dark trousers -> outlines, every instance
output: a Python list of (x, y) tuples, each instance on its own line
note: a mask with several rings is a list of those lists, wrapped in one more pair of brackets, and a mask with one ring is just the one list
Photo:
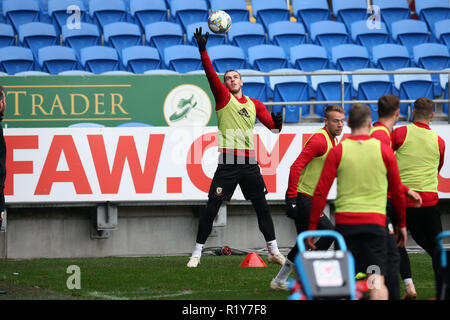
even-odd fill
[[(396, 239), (393, 225), (387, 216), (387, 254), (386, 267), (385, 284), (388, 289), (389, 293), (389, 300), (400, 300), (400, 286), (399, 271), (401, 263), (400, 262), (400, 254)], [(409, 263), (409, 257), (408, 260)]]
[(406, 208), (406, 219), (407, 227), (410, 232), (412, 237), (420, 247), (424, 249), (430, 256), (432, 260), (433, 269), (436, 277), (436, 275), (439, 269), (439, 248), (436, 239), (437, 235), (442, 231), (442, 225), (439, 211), (437, 206), (429, 206), (431, 207), (411, 208)]
[[(251, 199), (252, 204), (255, 209), (257, 217), (259, 229), (262, 233), (264, 237), (266, 242), (271, 241), (276, 239), (274, 226), (267, 202), (264, 195), (257, 198)], [(213, 222), (219, 210), (222, 200), (218, 198), (209, 198), (206, 208), (201, 212), (200, 217), (198, 231), (196, 241), (197, 243), (204, 244), (206, 241), (212, 230)]]
[(355, 273), (362, 272), (367, 274), (375, 272), (380, 272), (378, 273), (386, 277), (387, 255), (387, 235), (385, 227), (375, 225), (367, 225), (369, 227), (365, 229), (373, 228), (374, 232), (368, 232), (362, 228), (358, 229), (359, 225), (337, 225), (335, 230), (342, 234), (346, 243), (348, 249), (353, 255), (355, 263)]
[[(403, 247), (397, 247), (398, 249), (400, 259), (400, 263), (399, 267), (401, 279), (405, 279), (412, 278), (411, 266), (410, 265), (410, 260), (405, 246)], [(388, 199), (387, 206), (387, 213), (388, 217), (392, 223), (394, 228), (395, 229), (397, 225), (397, 219), (392, 203), (390, 199)]]
[(230, 200), (238, 184), (246, 200), (250, 200), (256, 212), (259, 229), (262, 233), (266, 241), (271, 241), (276, 239), (274, 226), (267, 201), (265, 197), (267, 190), (258, 164), (254, 158), (243, 157), (237, 156), (220, 154), (218, 162), (218, 166), (214, 175), (210, 188), (206, 208), (201, 212), (196, 242), (204, 244), (212, 230), (213, 221), (217, 215), (222, 202)]
[[(297, 234), (299, 234), (304, 231), (308, 230), (310, 213), (312, 198), (303, 194), (298, 193), (296, 201), (297, 213), (295, 219), (295, 223)], [(334, 240), (333, 238), (325, 237), (321, 237), (315, 244), (317, 250), (327, 250), (332, 244)], [(323, 230), (333, 230), (334, 226), (333, 225), (326, 215), (322, 214), (318, 223), (318, 229)], [(287, 256), (289, 260), (293, 262), (299, 250), (296, 241), (294, 245), (290, 251)]]

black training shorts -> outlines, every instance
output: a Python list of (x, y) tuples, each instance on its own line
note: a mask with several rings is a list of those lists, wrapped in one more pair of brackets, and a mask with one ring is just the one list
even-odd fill
[(371, 273), (379, 271), (381, 275), (386, 275), (387, 255), (387, 241), (388, 241), (386, 228), (378, 225), (336, 225), (336, 231), (340, 232), (344, 237), (348, 249), (352, 254), (355, 260), (355, 269), (356, 273), (360, 272), (367, 273)]
[(219, 159), (219, 163), (212, 181), (209, 192), (209, 198), (218, 198), (225, 201), (229, 201), (233, 194), (237, 185), (239, 185), (246, 200), (250, 200), (266, 195), (267, 191), (261, 172), (259, 165), (254, 158), (240, 157), (235, 156), (227, 161), (221, 156)]

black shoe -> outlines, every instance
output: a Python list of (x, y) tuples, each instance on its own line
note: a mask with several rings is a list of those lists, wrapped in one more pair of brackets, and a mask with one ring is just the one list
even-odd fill
[(2, 290), (0, 290), (0, 294), (6, 294), (7, 292), (8, 291)]

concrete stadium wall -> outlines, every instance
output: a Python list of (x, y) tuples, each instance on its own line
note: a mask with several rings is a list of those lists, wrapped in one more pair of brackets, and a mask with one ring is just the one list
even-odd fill
[[(119, 256), (174, 255), (190, 255), (195, 242), (200, 205), (179, 205), (175, 206), (118, 206), (118, 219), (117, 230), (111, 231), (108, 239), (92, 239), (91, 234), (96, 217), (96, 207), (51, 207), (9, 208), (6, 232), (2, 232), (0, 238), (0, 257), (11, 259), (92, 257)], [(213, 236), (208, 239), (204, 247), (227, 246), (244, 249), (249, 248), (265, 248), (265, 241), (258, 229), (256, 217), (252, 205), (228, 205), (226, 227), (217, 227)], [(279, 246), (290, 246), (295, 238), (295, 228), (290, 219), (285, 217), (282, 206), (272, 206), (272, 213), (277, 235)]]
[[(6, 231), (0, 233), (0, 258), (8, 259), (56, 258), (102, 257), (111, 256), (185, 255), (190, 255), (195, 241), (200, 205), (142, 206), (129, 205), (118, 207), (118, 219), (117, 230), (111, 231), (108, 238), (102, 239), (92, 238), (91, 234), (96, 220), (96, 207), (39, 207), (9, 208)], [(239, 249), (266, 249), (265, 242), (259, 230), (253, 207), (247, 204), (231, 204), (227, 205), (227, 219), (225, 227), (217, 227), (206, 243), (204, 248), (226, 246)], [(287, 248), (293, 245), (296, 235), (293, 222), (284, 215), (284, 205), (272, 203), (271, 207), (279, 248)], [(450, 201), (440, 203), (444, 230), (450, 230)], [(408, 246), (415, 247), (414, 241), (409, 237)]]

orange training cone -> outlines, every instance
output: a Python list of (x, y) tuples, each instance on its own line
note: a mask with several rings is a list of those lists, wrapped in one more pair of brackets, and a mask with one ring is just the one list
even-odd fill
[(266, 263), (263, 260), (258, 254), (251, 252), (253, 253), (249, 253), (245, 259), (244, 259), (240, 265), (242, 267), (267, 267)]

